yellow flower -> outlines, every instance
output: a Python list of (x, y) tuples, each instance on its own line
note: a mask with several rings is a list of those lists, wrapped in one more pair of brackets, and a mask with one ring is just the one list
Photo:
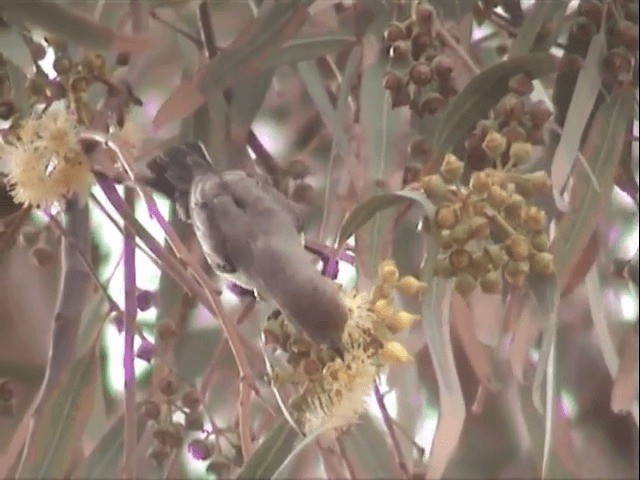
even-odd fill
[[(285, 365), (280, 369), (273, 369), (275, 375), (281, 381), (273, 385), (279, 398), (282, 391), (289, 391), (291, 399), (285, 412), (303, 432), (308, 433), (319, 428), (328, 431), (348, 425), (355, 421), (365, 408), (367, 396), (370, 392), (379, 373), (388, 363), (400, 363), (411, 358), (408, 352), (397, 342), (390, 340), (394, 332), (407, 327), (419, 317), (405, 312), (395, 312), (390, 299), (375, 299), (368, 292), (359, 293), (355, 290), (348, 291), (342, 290), (341, 296), (349, 314), (342, 336), (342, 359), (322, 347), (312, 345), (309, 352), (294, 352), (299, 336), (282, 316), (270, 317), (265, 330), (274, 329), (283, 332), (283, 336), (289, 338), (285, 345), (280, 342), (279, 347), (286, 355)], [(315, 367), (312, 375), (305, 372), (304, 366), (311, 363), (320, 365), (320, 374)]]
[(34, 116), (22, 122), (17, 131), (14, 139), (8, 143), (0, 144), (0, 154), (8, 159), (9, 169), (8, 176), (12, 195), (17, 202), (44, 207), (63, 200), (68, 196), (76, 194), (85, 202), (94, 179), (88, 162), (78, 142), (78, 126), (66, 103), (53, 106), (40, 116)]

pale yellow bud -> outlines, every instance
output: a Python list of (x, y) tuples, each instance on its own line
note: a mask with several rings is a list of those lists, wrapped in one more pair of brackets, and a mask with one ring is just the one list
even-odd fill
[(486, 136), (482, 146), (485, 151), (490, 157), (495, 158), (499, 157), (505, 150), (507, 143), (507, 139), (499, 133), (494, 131), (490, 131)]
[(392, 333), (397, 333), (403, 330), (410, 328), (420, 317), (417, 315), (404, 311), (400, 311), (395, 313), (392, 317), (387, 320), (386, 325)]
[(427, 288), (427, 284), (418, 280), (412, 276), (403, 276), (399, 281), (396, 287), (400, 292), (406, 295), (412, 296), (417, 294), (423, 291)]
[(464, 170), (464, 163), (458, 159), (455, 155), (449, 153), (445, 155), (442, 165), (440, 169), (440, 173), (445, 180), (449, 182), (453, 182), (457, 181), (461, 177)]
[(394, 261), (390, 259), (387, 259), (380, 263), (378, 267), (378, 277), (381, 283), (388, 285), (395, 285), (397, 282), (399, 277), (399, 273), (396, 265)]
[(373, 308), (373, 312), (377, 318), (383, 321), (387, 321), (393, 315), (394, 311), (392, 304), (386, 299), (380, 299), (374, 304)]
[(509, 152), (510, 160), (515, 166), (523, 164), (529, 162), (531, 158), (532, 154), (532, 147), (530, 143), (526, 142), (514, 142), (511, 146)]
[(408, 352), (403, 345), (399, 343), (394, 341), (390, 341), (385, 343), (379, 353), (380, 358), (384, 363), (391, 364), (397, 364), (406, 363), (413, 360), (412, 356)]

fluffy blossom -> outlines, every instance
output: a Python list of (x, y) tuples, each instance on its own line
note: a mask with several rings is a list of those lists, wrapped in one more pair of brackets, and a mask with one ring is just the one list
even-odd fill
[[(272, 355), (265, 355), (268, 361), (274, 387), (278, 396), (288, 398), (288, 405), (281, 404), (300, 430), (306, 433), (319, 429), (330, 430), (349, 425), (355, 421), (365, 408), (365, 398), (369, 394), (380, 371), (389, 363), (403, 363), (412, 359), (401, 344), (393, 340), (394, 334), (410, 326), (417, 317), (406, 312), (395, 311), (392, 306), (389, 316), (375, 307), (382, 301), (391, 306), (393, 290), (398, 287), (398, 275), (393, 262), (387, 261), (381, 267), (378, 282), (372, 293), (342, 290), (341, 295), (349, 313), (349, 317), (342, 335), (342, 359), (321, 347), (315, 346), (299, 335), (278, 311), (268, 319), (263, 334), (264, 345), (275, 347)], [(279, 366), (274, 366), (278, 353), (284, 358)], [(405, 319), (400, 328), (397, 318)]]
[(19, 125), (13, 137), (0, 144), (0, 155), (8, 161), (8, 176), (11, 193), (16, 202), (45, 207), (60, 201), (73, 194), (77, 194), (82, 201), (86, 200), (94, 179), (87, 160), (78, 142), (78, 126), (75, 118), (64, 103), (52, 106), (44, 113), (25, 120)]

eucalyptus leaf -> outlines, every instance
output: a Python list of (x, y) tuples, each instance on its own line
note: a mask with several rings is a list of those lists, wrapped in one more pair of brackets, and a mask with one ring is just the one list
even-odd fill
[(49, 0), (42, 0), (38, 2), (25, 1), (3, 2), (3, 14), (11, 22), (27, 23), (43, 30), (47, 33), (63, 38), (66, 42), (73, 43), (97, 50), (113, 50), (135, 52), (143, 50), (149, 46), (148, 39), (138, 36), (120, 34), (111, 29), (73, 11), (65, 6)]
[(281, 48), (274, 51), (264, 59), (262, 66), (265, 69), (274, 68), (285, 65), (289, 65), (308, 60), (333, 53), (354, 43), (356, 38), (338, 33), (335, 34), (309, 37), (300, 37), (285, 43)]
[(518, 74), (525, 73), (533, 80), (553, 73), (556, 69), (556, 62), (553, 55), (546, 53), (536, 53), (508, 59), (486, 69), (470, 81), (465, 87), (448, 105), (436, 130), (433, 141), (435, 152), (447, 152), (457, 146), (467, 135), (479, 120), (485, 118), (498, 101), (508, 92), (508, 82), (511, 77)]
[(435, 211), (433, 204), (420, 192), (409, 190), (401, 190), (396, 192), (376, 195), (370, 198), (356, 207), (344, 221), (340, 229), (338, 240), (338, 244), (342, 244), (350, 237), (361, 227), (371, 220), (375, 215), (382, 211), (408, 201), (413, 202), (422, 207), (425, 216), (432, 217)]
[(545, 0), (537, 0), (527, 13), (524, 23), (518, 31), (516, 38), (512, 42), (509, 51), (509, 57), (515, 57), (529, 53), (534, 46), (541, 28), (545, 23), (555, 18), (558, 13), (564, 13), (567, 7), (567, 2), (564, 0), (549, 1)]
[(560, 140), (553, 157), (551, 165), (551, 179), (554, 197), (556, 204), (560, 210), (564, 211), (568, 209), (567, 202), (563, 199), (561, 194), (568, 179), (575, 160), (578, 155), (583, 134), (601, 88), (601, 77), (600, 66), (607, 50), (605, 34), (601, 32), (592, 38), (583, 67), (580, 72), (569, 107)]
[[(120, 474), (119, 470), (124, 448), (124, 414), (121, 414), (112, 424), (109, 429), (105, 432), (92, 450), (74, 472), (72, 478), (84, 479), (88, 480), (93, 479), (115, 478)], [(147, 423), (146, 417), (142, 415), (141, 402), (136, 409), (136, 424), (137, 440), (139, 441), (143, 434)]]
[(572, 271), (595, 229), (603, 208), (609, 200), (613, 187), (615, 174), (627, 136), (628, 128), (633, 120), (634, 101), (634, 92), (630, 89), (614, 93), (606, 102), (600, 105), (593, 121), (583, 149), (583, 154), (590, 169), (599, 181), (599, 191), (596, 190), (587, 172), (583, 168), (576, 171), (571, 204), (573, 208), (563, 216), (558, 224), (555, 237), (552, 247), (556, 271), (560, 286), (565, 285), (568, 276)]
[(66, 476), (73, 465), (79, 444), (92, 411), (99, 377), (99, 363), (97, 353), (97, 342), (94, 342), (90, 349), (75, 362), (61, 377), (58, 384), (42, 402), (34, 417), (33, 429), (17, 477), (30, 478), (60, 478)]
[(296, 442), (300, 437), (299, 433), (291, 426), (287, 420), (283, 418), (271, 431), (254, 452), (250, 456), (236, 478), (243, 479), (271, 478), (289, 457), (294, 449)]

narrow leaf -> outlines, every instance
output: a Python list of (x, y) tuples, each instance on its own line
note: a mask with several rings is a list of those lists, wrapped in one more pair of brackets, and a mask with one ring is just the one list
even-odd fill
[(462, 91), (448, 105), (434, 136), (433, 143), (436, 152), (445, 152), (449, 151), (461, 142), (480, 119), (485, 118), (491, 109), (508, 91), (508, 82), (511, 77), (518, 74), (527, 73), (533, 80), (555, 72), (556, 64), (553, 55), (545, 53), (535, 53), (506, 60), (486, 69), (469, 82)]
[(340, 437), (347, 455), (356, 473), (358, 478), (401, 478), (401, 473), (391, 453), (385, 433), (379, 428), (369, 414), (363, 414), (355, 425), (345, 434)]
[(413, 202), (422, 207), (425, 216), (432, 217), (435, 209), (432, 203), (420, 192), (409, 190), (401, 190), (396, 192), (377, 195), (370, 198), (356, 207), (343, 222), (339, 232), (338, 243), (341, 245), (361, 227), (371, 220), (377, 213), (384, 210), (409, 201)]
[(289, 457), (294, 447), (296, 442), (300, 437), (299, 433), (283, 418), (271, 431), (249, 458), (236, 478), (243, 479), (271, 478), (281, 466)]
[(533, 320), (529, 307), (528, 306), (523, 309), (514, 330), (508, 352), (510, 362), (513, 373), (520, 383), (523, 383), (523, 375), (525, 366), (528, 360), (529, 350), (534, 344), (541, 330), (540, 325)]
[(264, 58), (262, 65), (263, 69), (276, 68), (285, 65), (291, 65), (303, 61), (314, 59), (318, 57), (330, 54), (335, 52), (354, 43), (356, 38), (337, 33), (328, 35), (297, 38), (286, 43), (279, 49), (272, 52)]
[(538, 0), (527, 13), (524, 23), (518, 31), (516, 38), (512, 42), (509, 51), (509, 57), (515, 57), (527, 54), (531, 51), (542, 26), (548, 21), (553, 19), (560, 10), (565, 11), (568, 3), (564, 0), (549, 1), (543, 0)]
[[(462, 431), (466, 414), (466, 409), (461, 387), (455, 364), (450, 335), (450, 301), (452, 288), (449, 284), (438, 278), (434, 278), (423, 305), (423, 327), (438, 382), (440, 408), (438, 422), (432, 443), (428, 466), (427, 477), (436, 479), (441, 478), (448, 463), (455, 451)], [(433, 278), (431, 274), (422, 279)]]
[(26, 23), (39, 28), (50, 34), (64, 38), (67, 42), (80, 45), (97, 50), (113, 50), (121, 52), (141, 52), (150, 46), (150, 39), (136, 35), (126, 35), (120, 34), (107, 27), (74, 12), (70, 9), (53, 1), (47, 0), (42, 0), (38, 2), (3, 2), (3, 13), (8, 19)]
[(70, 369), (61, 376), (59, 383), (44, 400), (34, 416), (34, 426), (18, 477), (27, 478), (59, 478), (67, 475), (72, 463), (93, 408), (96, 387), (99, 377), (99, 363), (97, 353), (97, 341), (91, 348), (72, 365)]
[[(73, 473), (72, 478), (84, 479), (88, 480), (93, 479), (114, 478), (119, 475), (120, 463), (122, 459), (124, 444), (123, 434), (124, 426), (124, 414), (121, 414), (113, 423), (100, 439), (93, 449)], [(139, 403), (136, 414), (137, 416), (137, 440), (141, 438), (147, 423), (146, 417), (142, 416), (142, 410)]]
[(579, 150), (583, 133), (601, 87), (601, 76), (600, 67), (607, 48), (604, 32), (601, 32), (593, 37), (582, 69), (578, 77), (560, 140), (553, 157), (551, 167), (551, 178), (555, 202), (560, 210), (566, 211), (568, 207), (567, 203), (561, 196)]
[[(221, 90), (235, 79), (246, 77), (270, 68), (265, 63), (265, 58), (272, 56), (278, 47), (292, 38), (304, 24), (308, 16), (307, 9), (312, 0), (302, 0), (294, 2), (276, 2), (260, 14), (249, 27), (239, 34), (230, 46), (197, 71), (193, 80), (184, 83), (170, 94), (158, 111), (153, 122), (155, 128), (160, 128), (170, 121), (179, 120), (193, 113), (206, 99), (204, 93), (212, 89)], [(186, 96), (187, 102), (183, 106)]]
[(451, 299), (451, 315), (454, 331), (460, 340), (465, 353), (480, 383), (492, 391), (497, 389), (498, 385), (491, 359), (491, 349), (481, 343), (476, 335), (474, 328), (474, 313), (469, 303), (458, 294), (454, 293)]
[(609, 199), (613, 186), (615, 173), (627, 136), (629, 126), (633, 118), (634, 96), (633, 91), (622, 91), (614, 94), (600, 106), (595, 116), (583, 149), (584, 156), (600, 184), (600, 192), (596, 191), (586, 172), (580, 170), (576, 171), (571, 202), (575, 207), (562, 218), (558, 225), (552, 247), (559, 284), (565, 285), (570, 274), (577, 264), (595, 229), (603, 207)]
[[(618, 356), (616, 347), (609, 329), (607, 318), (603, 307), (600, 280), (597, 265), (595, 263), (587, 275), (585, 281), (587, 288), (588, 299), (592, 317), (595, 335), (606, 365), (612, 378), (615, 378), (620, 368), (620, 360)], [(637, 426), (639, 419), (639, 404), (636, 387), (636, 396), (629, 409)]]

